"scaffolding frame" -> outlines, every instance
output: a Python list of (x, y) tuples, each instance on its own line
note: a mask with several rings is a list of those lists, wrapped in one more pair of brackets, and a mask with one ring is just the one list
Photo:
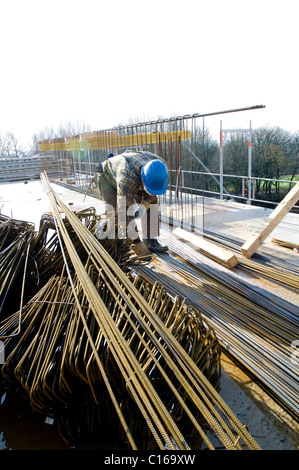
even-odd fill
[[(247, 181), (248, 187), (247, 204), (251, 204), (252, 196), (252, 124), (250, 119), (249, 128), (247, 129), (222, 129), (222, 119), (220, 122), (220, 198), (222, 201), (224, 197), (223, 192), (229, 193), (225, 189), (223, 183), (223, 144), (226, 140), (227, 134), (232, 133), (241, 133), (246, 135), (248, 142), (248, 172)], [(224, 139), (222, 138), (224, 133)]]

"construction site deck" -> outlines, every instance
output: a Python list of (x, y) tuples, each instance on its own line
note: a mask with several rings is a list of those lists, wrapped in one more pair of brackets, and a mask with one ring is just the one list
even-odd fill
[[(241, 248), (251, 234), (255, 233), (271, 213), (272, 209), (205, 197), (204, 199), (197, 198), (195, 207), (200, 225), (192, 232), (195, 236), (230, 252), (238, 261), (232, 269), (225, 265), (195, 244), (183, 239), (177, 228), (181, 229), (179, 220), (172, 216), (172, 224), (162, 218), (160, 238), (169, 246), (169, 253), (159, 255), (149, 264), (134, 267), (134, 272), (153, 285), (158, 282), (172, 299), (178, 297), (185, 301), (190, 308), (196, 309), (213, 329), (221, 347), (221, 371), (219, 389), (220, 396), (247, 429), (262, 450), (294, 450), (298, 448), (298, 365), (295, 342), (298, 337), (299, 288), (299, 214), (289, 212), (249, 259), (242, 255)], [(32, 223), (38, 232), (42, 215), (53, 213), (53, 208), (39, 179), (0, 184), (0, 200), (1, 214), (13, 219)], [(47, 438), (41, 441), (39, 437), (40, 421), (27, 410), (21, 412), (24, 430), (28, 425), (29, 433), (16, 428), (17, 417), (12, 418), (10, 399), (3, 396), (0, 407), (2, 442), (2, 448), (66, 448), (66, 444), (58, 438), (47, 421), (42, 425), (47, 427)], [(74, 213), (94, 208), (96, 214), (104, 213), (104, 205), (96, 195), (84, 194), (66, 187), (62, 184), (51, 183), (54, 193)], [(82, 444), (88, 448), (122, 448), (122, 442), (114, 443), (108, 440), (101, 444), (93, 441)], [(285, 344), (290, 336), (290, 345)], [(190, 228), (186, 226), (186, 232), (190, 233)], [(290, 324), (291, 331), (285, 331)]]

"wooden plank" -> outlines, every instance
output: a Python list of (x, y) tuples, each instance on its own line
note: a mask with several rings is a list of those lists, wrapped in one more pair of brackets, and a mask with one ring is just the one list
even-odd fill
[(241, 248), (241, 252), (246, 258), (250, 258), (253, 254), (279, 223), (296, 203), (299, 198), (299, 181), (273, 211), (269, 216), (261, 225), (257, 231), (245, 242)]
[(229, 250), (221, 247), (217, 245), (212, 242), (208, 241), (201, 237), (185, 230), (180, 228), (176, 228), (172, 233), (178, 238), (190, 243), (195, 247), (203, 254), (230, 269), (234, 268), (238, 264), (238, 260), (236, 256)]

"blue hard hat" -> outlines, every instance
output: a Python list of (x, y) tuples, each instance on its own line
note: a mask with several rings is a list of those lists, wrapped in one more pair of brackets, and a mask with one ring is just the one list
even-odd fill
[(165, 193), (167, 189), (168, 185), (168, 170), (166, 165), (162, 161), (158, 160), (151, 160), (142, 167), (141, 172), (144, 185), (147, 191), (151, 194), (156, 195), (160, 195)]

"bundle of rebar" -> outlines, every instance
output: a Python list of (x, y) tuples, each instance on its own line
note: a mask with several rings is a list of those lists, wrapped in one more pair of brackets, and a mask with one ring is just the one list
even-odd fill
[[(261, 382), (275, 398), (297, 420), (299, 416), (298, 401), (298, 360), (292, 359), (295, 350), (294, 343), (298, 337), (299, 328), (299, 310), (297, 306), (266, 290), (261, 289), (248, 282), (230, 270), (224, 268), (203, 256), (187, 244), (171, 237), (166, 240), (173, 256), (161, 255), (160, 262), (156, 261), (156, 269), (137, 268), (144, 277), (152, 282), (159, 282), (163, 278), (163, 283), (168, 292), (172, 294), (180, 289), (181, 294), (187, 296), (189, 304), (196, 308), (200, 306), (201, 314), (213, 327), (224, 350), (230, 354)], [(298, 277), (294, 276), (297, 283)]]
[(297, 252), (299, 251), (299, 245), (298, 243), (294, 243), (287, 241), (277, 239), (273, 238), (275, 239), (272, 239), (272, 242), (277, 244), (277, 245), (291, 249)]
[(34, 237), (34, 225), (28, 222), (16, 220), (0, 214), (0, 320), (6, 317), (9, 310), (17, 308), (22, 300), (22, 296), (24, 281), (24, 274), (28, 261), (29, 254)]
[[(64, 277), (53, 276), (46, 285), (23, 309), (22, 322), (22, 333), (16, 342), (6, 341), (6, 350), (8, 357), (1, 374), (8, 383), (12, 381), (21, 384), (28, 395), (31, 407), (36, 411), (45, 415), (53, 415), (59, 424), (59, 432), (65, 440), (72, 443), (78, 441), (78, 429), (81, 435), (87, 430), (91, 434), (100, 423), (95, 421), (95, 417), (99, 414), (101, 423), (116, 421), (115, 412), (110, 404), (105, 382), (109, 383), (116, 401), (120, 404), (121, 412), (126, 418), (130, 432), (138, 430), (138, 440), (150, 446), (151, 437), (136, 409), (136, 405), (127, 389), (128, 385), (124, 377), (119, 372), (106, 340), (89, 309), (85, 296), (76, 283), (76, 290), (81, 302), (81, 307), (86, 315), (87, 334), (80, 319), (70, 284)], [(199, 318), (178, 299), (172, 300), (158, 284), (153, 288), (136, 276), (134, 285), (150, 303), (157, 315), (167, 321), (172, 333), (211, 382), (219, 380), (219, 346), (213, 333), (201, 322)], [(151, 383), (155, 383), (155, 389), (158, 395), (171, 409), (171, 418), (188, 424), (182, 415), (183, 411), (170, 388), (166, 386), (151, 356), (151, 345), (143, 344), (138, 338), (143, 332), (136, 323), (136, 334), (120, 308), (114, 308), (107, 287), (103, 285), (100, 294), (109, 302), (112, 318), (122, 326), (121, 331)], [(17, 325), (18, 315), (14, 314), (2, 327), (1, 332), (3, 336), (12, 334)], [(172, 373), (161, 356), (156, 358), (166, 374), (173, 380)], [(100, 370), (97, 362), (101, 358), (102, 366)], [(188, 316), (188, 324), (184, 326), (184, 320)], [(88, 337), (92, 335), (92, 343)]]
[[(60, 246), (59, 235), (56, 229), (54, 218), (52, 213), (48, 214), (43, 214), (41, 218), (39, 229), (35, 242), (33, 255), (39, 269), (38, 275), (42, 286), (53, 274), (59, 274), (62, 270), (65, 262), (63, 258)], [(110, 255), (121, 268), (125, 272), (137, 262), (138, 260), (131, 250), (129, 241), (125, 239), (118, 240), (118, 239), (111, 240), (105, 237), (101, 242), (103, 247), (108, 251)], [(97, 225), (101, 220), (101, 215), (97, 215), (94, 207), (89, 208), (75, 212), (77, 217), (91, 233), (95, 232)], [(65, 225), (80, 259), (84, 262), (86, 259), (86, 252), (76, 234), (67, 220), (64, 220)], [(69, 261), (68, 253), (66, 253), (67, 260)]]
[[(299, 288), (299, 277), (298, 258), (296, 254), (295, 257), (285, 253), (278, 255), (277, 251), (271, 250), (271, 248), (263, 246), (252, 258), (247, 258), (241, 255), (241, 246), (243, 245), (243, 241), (230, 237), (225, 236), (222, 234), (215, 234), (206, 230), (201, 235), (219, 245), (228, 248), (236, 254), (238, 261), (238, 266), (245, 270), (249, 271), (255, 275), (259, 275), (276, 283), (298, 292)], [(272, 239), (272, 242), (285, 247), (294, 247), (297, 245), (291, 243), (283, 242), (280, 243), (279, 240)]]
[[(192, 449), (191, 440), (201, 440), (210, 450), (215, 448), (207, 428), (226, 449), (260, 448), (245, 427), (224, 402), (214, 386), (219, 379), (219, 343), (210, 325), (202, 319), (200, 313), (174, 296), (170, 296), (160, 284), (153, 284), (125, 272), (82, 222), (54, 193), (44, 173), (41, 178), (52, 205), (55, 226), (64, 263), (61, 275), (52, 278), (23, 309), (22, 334), (17, 345), (10, 337), (5, 344), (10, 352), (2, 372), (6, 380), (19, 381), (28, 394), (35, 410), (59, 409), (62, 427), (69, 434), (72, 421), (85, 402), (91, 403), (88, 398), (91, 391), (101, 421), (105, 423), (107, 404), (111, 416), (111, 405), (131, 448)], [(8, 337), (15, 327), (17, 312), (1, 326), (0, 335)], [(68, 223), (78, 239), (85, 256), (80, 256), (71, 238)], [(94, 412), (87, 415), (94, 420)]]

